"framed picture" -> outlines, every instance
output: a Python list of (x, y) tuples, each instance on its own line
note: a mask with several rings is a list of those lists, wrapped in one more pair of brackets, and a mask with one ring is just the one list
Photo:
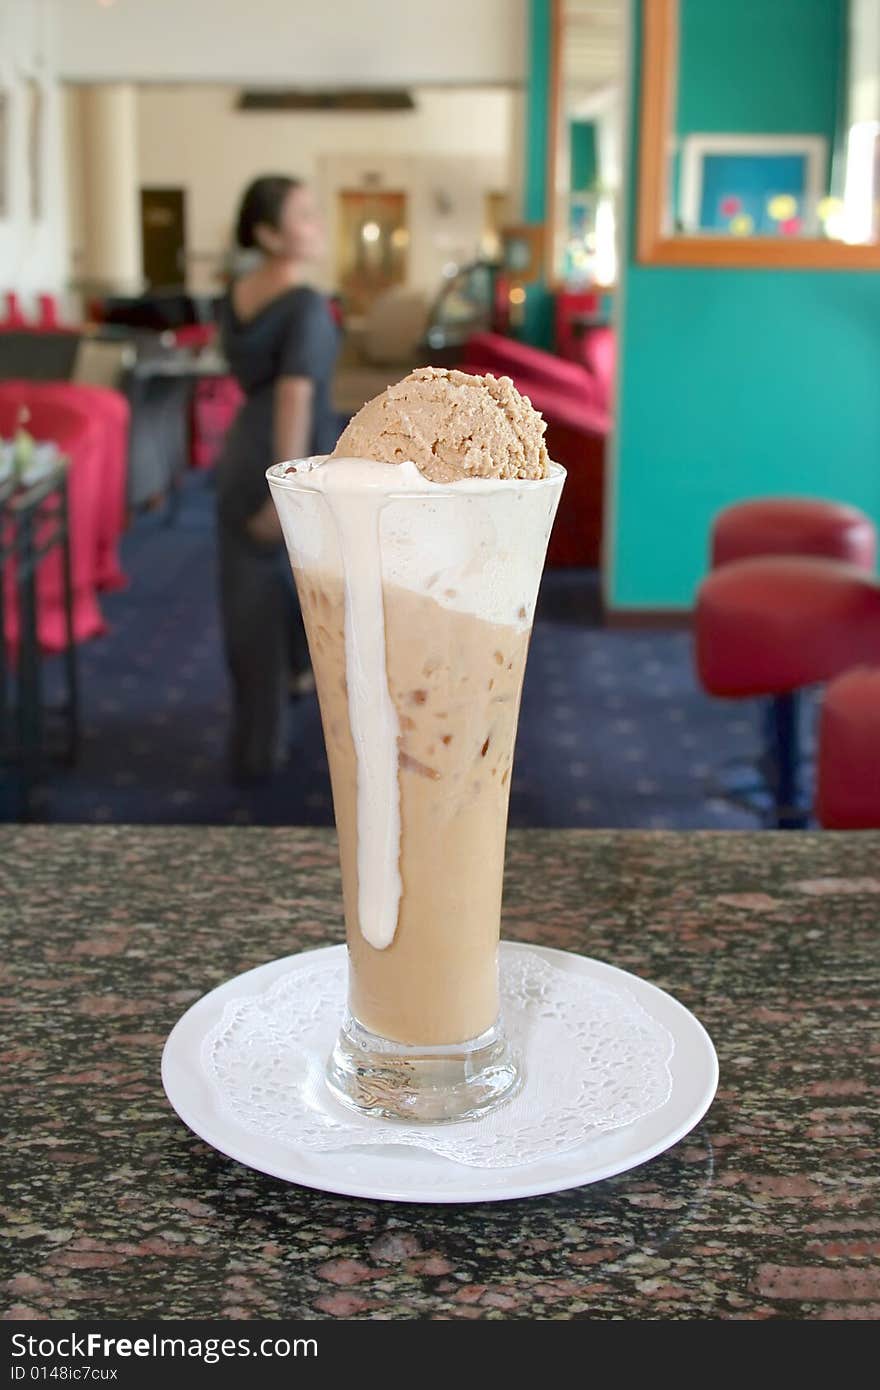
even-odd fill
[(818, 235), (818, 205), (827, 191), (827, 141), (821, 136), (744, 135), (707, 133), (689, 135), (683, 139), (681, 165), (681, 229), (686, 233), (698, 233), (767, 236)]
[(536, 223), (504, 227), (501, 234), (503, 262), (506, 273), (521, 284), (530, 283), (540, 279), (543, 267), (545, 236), (544, 224)]

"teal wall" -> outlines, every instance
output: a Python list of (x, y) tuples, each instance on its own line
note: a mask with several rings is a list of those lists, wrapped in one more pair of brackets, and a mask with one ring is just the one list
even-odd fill
[(880, 525), (880, 274), (871, 273), (655, 268), (633, 264), (637, 111), (640, 70), (640, 0), (636, 1), (632, 92), (628, 248), (621, 295), (622, 311), (616, 459), (611, 475), (606, 554), (606, 600), (612, 608), (687, 608), (705, 569), (710, 522), (720, 507), (741, 498), (787, 493), (836, 498), (862, 506)]
[(570, 168), (570, 187), (573, 192), (588, 192), (593, 190), (597, 181), (598, 169), (596, 124), (592, 121), (582, 120), (574, 120), (569, 122)]
[[(546, 160), (549, 141), (552, 5), (550, 0), (529, 0), (528, 18), (525, 144), (524, 221), (535, 223), (544, 222), (547, 213)], [(527, 287), (524, 321), (519, 336), (537, 346), (550, 347), (553, 339), (553, 300), (542, 283)]]
[(822, 134), (832, 142), (836, 133), (839, 90), (842, 76), (841, 52), (845, 36), (846, 0), (680, 0), (681, 34), (679, 65), (677, 130), (681, 134), (700, 131), (737, 133)]
[[(680, 45), (677, 90), (676, 132), (680, 138), (698, 132), (741, 134), (805, 134), (822, 136), (828, 143), (827, 190), (831, 190), (837, 165), (845, 135), (847, 18), (849, 0), (680, 0)], [(679, 186), (679, 159), (675, 157), (672, 178), (675, 197)]]

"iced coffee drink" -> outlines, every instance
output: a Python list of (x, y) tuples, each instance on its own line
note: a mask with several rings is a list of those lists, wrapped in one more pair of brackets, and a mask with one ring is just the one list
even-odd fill
[(547, 460), (540, 417), (507, 381), (423, 368), (367, 405), (351, 423), (331, 456), (276, 467), (268, 473), (300, 595), (320, 702), (339, 835), (349, 964), (349, 1011), (327, 1075), (339, 1098), (372, 1113), (435, 1121), (473, 1115), (511, 1094), (519, 1076), (499, 1023), (498, 948), (506, 821), (518, 711), (536, 592), (564, 474)]

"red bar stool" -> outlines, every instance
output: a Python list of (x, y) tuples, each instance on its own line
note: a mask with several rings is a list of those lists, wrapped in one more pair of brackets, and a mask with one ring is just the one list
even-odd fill
[(817, 817), (824, 828), (842, 830), (880, 828), (880, 669), (856, 668), (834, 680), (825, 691), (820, 714), (816, 809)]
[[(715, 568), (744, 559), (775, 555), (807, 556), (850, 563), (873, 573), (877, 555), (877, 532), (872, 520), (855, 507), (834, 501), (793, 497), (755, 499), (733, 504), (717, 515), (711, 535), (711, 564)], [(789, 721), (799, 746), (797, 696), (771, 698), (763, 703), (761, 723), (761, 754), (756, 766), (725, 768), (720, 777), (726, 795), (758, 812), (767, 804), (767, 778), (773, 774), (778, 731)]]
[(699, 680), (709, 694), (728, 699), (763, 697), (773, 700), (764, 770), (773, 805), (773, 823), (779, 828), (800, 828), (808, 819), (802, 803), (797, 696), (803, 688), (831, 680), (852, 667), (867, 662), (880, 664), (880, 584), (855, 565), (808, 558), (769, 557), (731, 562), (714, 571), (699, 588), (695, 616), (696, 661)]

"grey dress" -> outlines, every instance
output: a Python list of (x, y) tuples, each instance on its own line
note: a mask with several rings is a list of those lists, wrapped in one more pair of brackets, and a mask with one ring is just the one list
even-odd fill
[(245, 525), (269, 497), (264, 471), (276, 460), (274, 441), (274, 389), (280, 377), (310, 377), (314, 387), (312, 436), (309, 453), (330, 453), (338, 436), (338, 421), (331, 407), (330, 390), (339, 336), (326, 298), (309, 287), (297, 287), (278, 296), (247, 322), (237, 318), (230, 296), (224, 301), (221, 317), (222, 343), (230, 366), (246, 397), (227, 438), (217, 470), (218, 525), (221, 605), (226, 655), (232, 685), (232, 716), (229, 746), (229, 769), (235, 780), (245, 781), (269, 776), (284, 756), (285, 717), (291, 672), (306, 670), (309, 657), (284, 546), (262, 546), (249, 537)]

